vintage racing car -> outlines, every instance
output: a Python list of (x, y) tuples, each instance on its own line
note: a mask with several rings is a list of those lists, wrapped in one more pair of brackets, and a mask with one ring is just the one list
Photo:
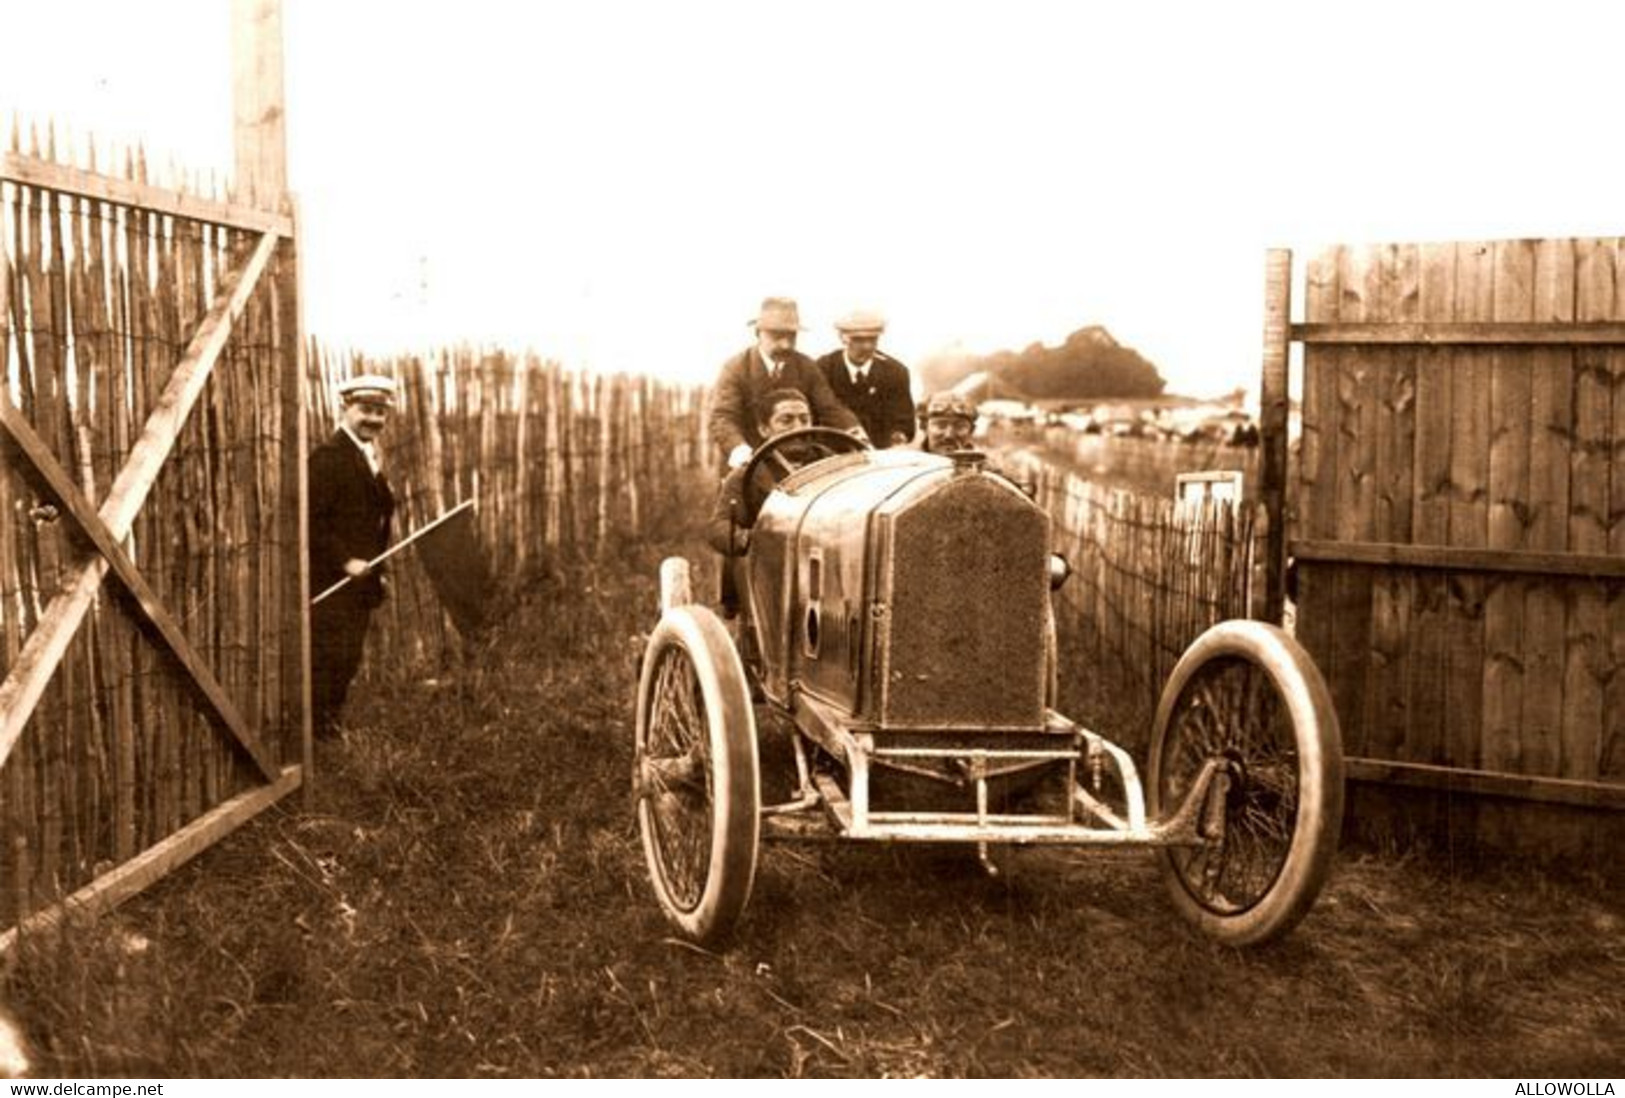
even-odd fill
[[(772, 438), (754, 453), (744, 482), (754, 520), (745, 553), (733, 559), (740, 605), (733, 625), (691, 595), (687, 561), (670, 557), (661, 568), (661, 615), (646, 644), (637, 696), (634, 777), (636, 811), (654, 892), (671, 923), (694, 941), (714, 941), (735, 925), (751, 895), (761, 839), (831, 836), (857, 841), (974, 843), (984, 862), (997, 844), (1140, 845), (1157, 851), (1176, 908), (1202, 931), (1234, 946), (1266, 942), (1293, 927), (1312, 906), (1330, 870), (1343, 812), (1343, 765), (1337, 720), (1324, 681), (1303, 649), (1280, 628), (1253, 621), (1220, 622), (1190, 645), (1164, 687), (1152, 730), (1146, 782), (1128, 752), (1055, 711), (1058, 654), (1050, 598), (1068, 569), (1050, 550), (1050, 522), (1044, 511), (975, 452), (942, 455), (900, 450), (875, 451), (841, 432), (815, 427)], [(792, 729), (793, 793), (784, 803), (762, 804), (758, 717)]]

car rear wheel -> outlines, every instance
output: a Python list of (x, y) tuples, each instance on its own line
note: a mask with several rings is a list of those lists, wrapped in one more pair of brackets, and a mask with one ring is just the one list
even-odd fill
[(1198, 846), (1164, 848), (1158, 852), (1169, 892), (1180, 913), (1215, 940), (1238, 946), (1262, 943), (1289, 931), (1311, 908), (1330, 871), (1341, 827), (1344, 777), (1339, 727), (1327, 687), (1310, 657), (1291, 636), (1273, 625), (1235, 620), (1208, 629), (1185, 653), (1165, 686), (1154, 725), (1148, 793), (1152, 817), (1161, 820), (1181, 806), (1207, 759), (1222, 761), (1225, 780), (1211, 787), (1198, 815), (1205, 842)]
[(651, 880), (658, 900), (669, 920), (690, 940), (709, 943), (726, 934), (736, 923), (751, 894), (759, 847), (760, 788), (754, 715), (743, 671), (727, 631), (715, 614), (701, 605), (683, 605), (665, 612), (647, 643), (639, 685), (634, 772), (636, 812)]

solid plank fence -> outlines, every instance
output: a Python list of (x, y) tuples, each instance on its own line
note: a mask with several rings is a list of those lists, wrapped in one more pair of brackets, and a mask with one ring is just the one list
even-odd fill
[[(1465, 844), (1607, 852), (1625, 806), (1625, 256), (1618, 238), (1380, 245), (1330, 248), (1307, 266), (1305, 323), (1268, 329), (1266, 360), (1284, 361), (1288, 340), (1304, 344), (1303, 437), (1295, 479), (1287, 480), (1292, 555), (1300, 577), (1297, 631), (1329, 678), (1356, 778), (1431, 792), (1358, 801), (1361, 816), (1398, 833)], [(1290, 311), (1290, 254), (1274, 253), (1267, 289), (1272, 317)], [(1284, 377), (1265, 384), (1285, 402)], [(1285, 438), (1265, 441), (1285, 455)]]

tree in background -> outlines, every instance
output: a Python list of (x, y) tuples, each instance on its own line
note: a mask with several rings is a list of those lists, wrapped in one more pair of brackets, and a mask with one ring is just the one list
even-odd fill
[(1118, 343), (1103, 326), (1093, 325), (1072, 332), (1058, 348), (1035, 342), (1019, 352), (1001, 350), (985, 356), (974, 355), (954, 347), (922, 359), (918, 368), (927, 392), (950, 388), (980, 371), (987, 375), (987, 385), (997, 396), (1050, 401), (1156, 397), (1163, 393), (1166, 383), (1154, 365), (1137, 352)]

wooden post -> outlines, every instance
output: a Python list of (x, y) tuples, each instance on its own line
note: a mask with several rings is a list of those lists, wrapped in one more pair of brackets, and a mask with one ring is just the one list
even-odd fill
[(278, 514), (280, 571), (285, 580), (279, 593), (283, 601), (282, 638), (284, 661), (282, 711), (287, 729), (296, 733), (304, 788), (302, 796), (307, 810), (314, 802), (313, 738), (310, 685), (311, 642), (309, 612), (310, 587), (308, 557), (308, 427), (306, 410), (310, 403), (302, 297), (301, 221), (297, 201), (289, 201), (294, 224), (292, 237), (284, 241), (274, 284), (276, 308), (274, 319), (279, 398), (277, 416), (280, 421)]
[(1288, 454), (1289, 385), (1288, 372), (1291, 281), (1291, 252), (1287, 249), (1268, 249), (1266, 256), (1263, 357), (1260, 400), (1262, 451), (1261, 493), (1268, 520), (1265, 569), (1266, 583), (1263, 620), (1279, 624), (1283, 618), (1287, 548), (1285, 501)]
[[(288, 601), (283, 622), (283, 647), (295, 665), (281, 680), (285, 691), (283, 713), (298, 731), (307, 805), (314, 789), (309, 784), (312, 756), (309, 702), (308, 540), (305, 455), (307, 451), (305, 338), (302, 311), (298, 218), (284, 244), (275, 282), (277, 346), (279, 350), (281, 445), (280, 493), (277, 502), (286, 535), (282, 574), (289, 578), (281, 595)], [(233, 119), (235, 186), (241, 202), (258, 209), (294, 212), (295, 206), (287, 189), (282, 0), (232, 0)]]
[(287, 193), (285, 115), (281, 0), (232, 0), (233, 106), (236, 188), (248, 206), (279, 211)]

